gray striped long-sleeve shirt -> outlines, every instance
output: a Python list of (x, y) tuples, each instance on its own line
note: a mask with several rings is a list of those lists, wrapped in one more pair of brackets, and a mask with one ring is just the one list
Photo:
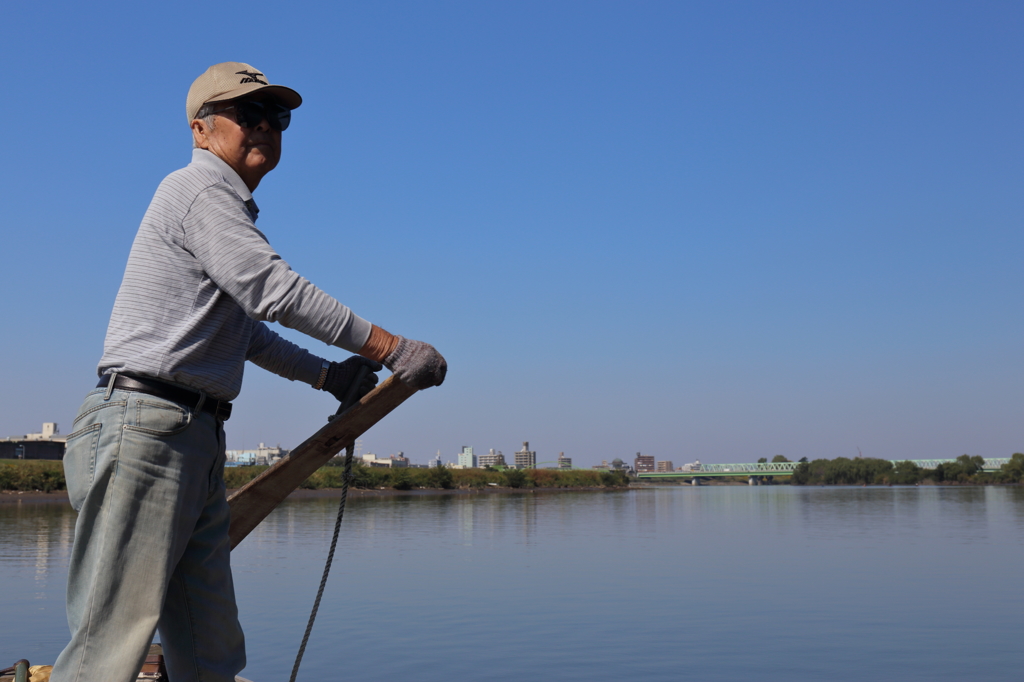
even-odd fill
[(254, 226), (256, 207), (246, 186), (229, 165), (207, 150), (195, 149), (190, 165), (169, 175), (158, 188), (137, 233), (113, 309), (98, 370), (101, 375), (116, 371), (150, 376), (208, 392), (217, 399), (233, 400), (240, 391), (245, 359), (286, 378), (314, 383), (323, 360), (277, 335), (263, 322), (277, 322), (335, 346), (357, 353), (369, 336), (371, 324), (293, 271), (270, 246), (265, 236)]

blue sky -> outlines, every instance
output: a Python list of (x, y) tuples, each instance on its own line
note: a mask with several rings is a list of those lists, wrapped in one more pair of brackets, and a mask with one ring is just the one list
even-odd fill
[[(434, 343), (450, 362), (446, 384), (414, 397), (363, 438), (363, 451), (452, 459), (462, 445), (513, 453), (527, 439), (544, 462), (563, 452), (583, 466), (641, 451), (672, 461), (752, 461), (762, 456), (915, 458), (1024, 451), (1021, 293), (1024, 199), (1024, 8), (1013, 2), (743, 3), (624, 2), (264, 3), (239, 4), (18, 3), (6, 8), (0, 36), (9, 114), (0, 165), (3, 335), (0, 339), (0, 436), (36, 431), (43, 421), (59, 421), (65, 434), (94, 378), (107, 321), (134, 232), (160, 179), (189, 161), (191, 143), (183, 108), (188, 85), (211, 63), (247, 61), (305, 97), (284, 137), (283, 160), (257, 190), (261, 229), (293, 268), (375, 323), (394, 332)], [(228, 429), (228, 447), (295, 446), (335, 409), (329, 396), (250, 367)], [(285, 335), (334, 360), (346, 354), (286, 330)]]

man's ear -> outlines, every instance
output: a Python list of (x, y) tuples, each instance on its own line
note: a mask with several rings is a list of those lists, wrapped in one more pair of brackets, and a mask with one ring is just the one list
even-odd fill
[(196, 148), (205, 149), (209, 149), (208, 135), (210, 131), (210, 126), (202, 119), (196, 119), (191, 122), (191, 128), (195, 145)]

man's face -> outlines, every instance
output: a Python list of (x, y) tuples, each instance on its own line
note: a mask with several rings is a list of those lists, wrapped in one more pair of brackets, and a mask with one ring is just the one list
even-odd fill
[(212, 128), (199, 118), (192, 122), (193, 135), (198, 147), (211, 151), (235, 170), (251, 192), (255, 190), (263, 176), (276, 167), (280, 159), (282, 131), (273, 129), (264, 117), (259, 124), (252, 128), (243, 127), (237, 122), (235, 109), (228, 107), (233, 103), (224, 103), (222, 112), (215, 114), (215, 124)]

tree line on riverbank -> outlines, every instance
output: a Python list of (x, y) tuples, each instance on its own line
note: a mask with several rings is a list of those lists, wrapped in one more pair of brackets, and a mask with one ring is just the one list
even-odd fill
[[(1024, 483), (1024, 454), (1016, 453), (1000, 470), (991, 472), (982, 471), (983, 457), (963, 455), (952, 462), (943, 463), (932, 469), (924, 469), (909, 461), (897, 462), (872, 458), (849, 458), (821, 459), (800, 462), (790, 477), (772, 476), (795, 485), (911, 485), (923, 483), (942, 484), (1005, 484)], [(478, 489), (490, 486), (513, 488), (590, 488), (627, 486), (628, 480), (623, 472), (583, 470), (553, 470), (545, 469), (517, 470), (428, 468), (370, 468), (357, 460), (353, 462), (353, 487), (367, 489)], [(0, 460), (0, 490), (53, 492), (66, 490), (62, 462), (46, 460)], [(336, 489), (342, 486), (341, 457), (316, 472), (300, 486), (306, 489)], [(239, 488), (267, 468), (259, 466), (225, 468), (225, 481), (229, 488)]]
[[(424, 488), (431, 489), (479, 489), (487, 487), (530, 488), (575, 488), (628, 486), (628, 478), (622, 473), (581, 470), (518, 469), (453, 469), (446, 467), (416, 468), (399, 468), (371, 467), (353, 460), (351, 486), (355, 488), (408, 490)], [(342, 458), (337, 457), (330, 464), (315, 472), (300, 487), (304, 489), (336, 489), (342, 487), (343, 479)], [(239, 488), (267, 468), (263, 466), (232, 467), (225, 470), (225, 481), (229, 488)]]
[[(586, 470), (558, 470), (540, 469), (518, 470), (428, 468), (382, 468), (370, 467), (357, 460), (353, 464), (351, 486), (355, 488), (409, 490), (422, 488), (439, 489), (479, 489), (487, 487), (528, 488), (592, 488), (625, 486), (629, 483), (624, 473)], [(53, 492), (66, 490), (66, 486), (62, 462), (46, 460), (0, 460), (0, 490)], [(342, 487), (343, 469), (340, 465), (342, 458), (335, 458), (331, 463), (315, 472), (300, 487), (304, 489), (337, 489)], [(267, 466), (246, 466), (225, 468), (225, 482), (228, 488), (239, 488), (266, 470)]]
[(872, 458), (851, 458), (819, 459), (798, 464), (790, 478), (793, 485), (913, 485), (922, 483), (945, 484), (1003, 484), (1024, 482), (1024, 454), (1015, 453), (1010, 460), (997, 471), (983, 471), (984, 457), (963, 455), (952, 462), (941, 463), (935, 469), (924, 469), (910, 461), (896, 462)]

